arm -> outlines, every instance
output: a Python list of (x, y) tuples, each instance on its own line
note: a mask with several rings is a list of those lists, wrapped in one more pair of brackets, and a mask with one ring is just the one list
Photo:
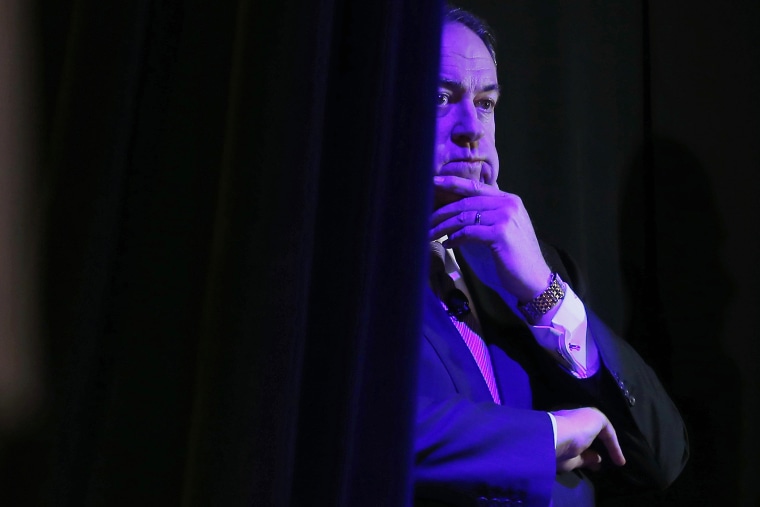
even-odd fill
[(422, 339), (418, 386), (415, 446), (415, 496), (463, 505), (477, 497), (530, 499), (537, 505), (547, 505), (556, 470), (552, 424), (546, 412), (531, 410), (527, 404), (522, 408), (495, 405), (491, 400), (484, 382), (479, 386), (477, 367), (471, 357), (467, 357), (466, 347), (458, 336), (437, 333), (446, 329), (426, 329), (426, 336)]
[(415, 474), (416, 496), (451, 501), (456, 497), (468, 498), (521, 499), (531, 505), (546, 505), (557, 471), (599, 464), (596, 452), (585, 453), (596, 435), (611, 436), (611, 452), (620, 454), (611, 426), (602, 413), (590, 408), (571, 410), (557, 415), (558, 429), (558, 445), (556, 451), (551, 419), (545, 411), (533, 409), (528, 375), (521, 365), (499, 350), (491, 349), (498, 354), (497, 366), (508, 383), (504, 388), (503, 406), (495, 405), (466, 346), (431, 293), (426, 302), (425, 322), (419, 369), (417, 419), (415, 445)]
[(487, 402), (475, 403), (460, 396), (455, 396), (445, 400), (420, 397), (418, 403), (415, 448), (415, 478), (416, 496), (432, 498), (442, 501), (450, 501), (458, 497), (473, 499), (479, 497), (530, 500), (530, 505), (548, 505), (555, 474), (555, 456), (551, 423), (545, 412), (508, 408)]
[[(618, 471), (613, 467), (603, 466), (604, 471), (597, 478), (609, 482), (608, 487), (618, 493), (633, 488), (661, 489), (673, 482), (683, 468), (688, 458), (688, 439), (684, 423), (678, 411), (655, 373), (626, 341), (620, 338), (586, 307), (588, 341), (596, 347), (601, 369), (592, 378), (584, 380), (568, 379), (566, 373), (547, 365), (546, 369), (554, 372), (550, 396), (556, 404), (561, 402), (556, 393), (556, 384), (570, 385), (584, 393), (580, 397), (568, 393), (561, 395), (567, 399), (578, 398), (577, 405), (597, 406), (606, 414), (617, 431), (621, 446), (630, 463)], [(551, 266), (556, 268), (581, 297), (585, 292), (585, 285), (579, 268), (565, 252), (541, 243), (542, 254)]]
[(608, 474), (615, 483), (623, 482), (639, 488), (643, 482), (661, 489), (672, 483), (680, 473), (688, 458), (688, 439), (685, 426), (678, 410), (666, 392), (656, 374), (629, 344), (618, 337), (591, 312), (587, 311), (589, 318), (589, 329), (597, 345), (604, 369), (594, 389), (597, 397), (602, 396), (603, 400), (600, 404), (618, 429), (620, 438), (626, 454), (637, 459), (624, 476), (615, 470)]
[[(534, 407), (549, 410), (559, 410), (563, 408), (596, 407), (607, 416), (616, 430), (628, 464), (615, 472), (604, 470), (599, 474), (618, 483), (661, 487), (673, 481), (683, 467), (688, 453), (683, 421), (655, 374), (626, 342), (618, 338), (587, 309), (588, 335), (596, 346), (603, 366), (596, 374), (586, 379), (575, 379), (559, 366), (558, 362), (532, 339), (535, 365), (529, 369), (536, 374)], [(435, 211), (432, 218), (431, 237), (448, 236), (447, 247), (459, 248), (474, 276), (500, 297), (496, 298), (510, 308), (512, 312), (500, 305), (498, 310), (483, 313), (514, 313), (516, 302), (529, 300), (545, 289), (548, 274), (564, 262), (543, 255), (526, 210), (518, 196), (501, 191), (494, 186), (453, 177), (436, 178), (436, 188), (462, 197)], [(481, 301), (478, 307), (489, 307)], [(572, 282), (573, 276), (568, 276), (566, 280)], [(614, 461), (606, 458), (607, 465)], [(474, 221), (476, 214), (481, 220)]]
[(553, 411), (571, 407), (596, 407), (608, 417), (616, 431), (619, 442), (627, 461), (626, 466), (619, 468), (610, 466), (603, 448), (598, 443), (593, 446), (604, 458), (600, 472), (594, 475), (600, 484), (616, 493), (622, 493), (639, 489), (662, 489), (672, 483), (682, 470), (688, 458), (688, 440), (684, 423), (678, 411), (655, 373), (629, 344), (615, 335), (594, 313), (586, 309), (588, 320), (588, 337), (597, 347), (601, 368), (591, 377), (583, 379), (573, 377), (540, 347), (535, 343), (532, 352), (539, 362), (538, 370), (542, 372), (540, 382), (535, 382), (535, 407)]

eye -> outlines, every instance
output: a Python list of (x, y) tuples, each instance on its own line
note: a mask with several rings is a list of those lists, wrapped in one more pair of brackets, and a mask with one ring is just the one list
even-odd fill
[(477, 107), (486, 112), (491, 112), (495, 109), (496, 105), (496, 101), (487, 97), (486, 99), (481, 99), (476, 102)]
[(437, 106), (444, 106), (448, 104), (450, 100), (450, 95), (446, 93), (438, 92), (436, 102)]

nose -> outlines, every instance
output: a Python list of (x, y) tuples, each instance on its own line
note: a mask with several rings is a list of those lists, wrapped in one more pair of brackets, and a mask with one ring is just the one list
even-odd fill
[(456, 145), (472, 149), (477, 149), (479, 140), (486, 134), (482, 124), (478, 117), (478, 113), (474, 104), (468, 101), (462, 101), (457, 106), (457, 118), (451, 132), (451, 139)]

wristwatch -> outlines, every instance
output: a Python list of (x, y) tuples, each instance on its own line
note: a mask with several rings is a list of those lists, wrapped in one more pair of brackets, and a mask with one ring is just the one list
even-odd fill
[(565, 297), (564, 284), (557, 273), (555, 272), (551, 274), (549, 286), (539, 295), (527, 303), (518, 305), (518, 308), (525, 317), (530, 323), (534, 323), (542, 316), (556, 306), (559, 301)]

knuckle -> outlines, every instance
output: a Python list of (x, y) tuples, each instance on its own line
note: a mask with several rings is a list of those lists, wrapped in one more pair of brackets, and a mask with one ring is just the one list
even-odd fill
[(511, 214), (515, 213), (522, 207), (522, 203), (521, 199), (517, 196), (511, 196), (507, 198), (504, 206), (507, 211)]
[(497, 235), (504, 236), (506, 236), (508, 231), (508, 227), (506, 223), (502, 222), (498, 222), (498, 223), (493, 225), (493, 227)]

